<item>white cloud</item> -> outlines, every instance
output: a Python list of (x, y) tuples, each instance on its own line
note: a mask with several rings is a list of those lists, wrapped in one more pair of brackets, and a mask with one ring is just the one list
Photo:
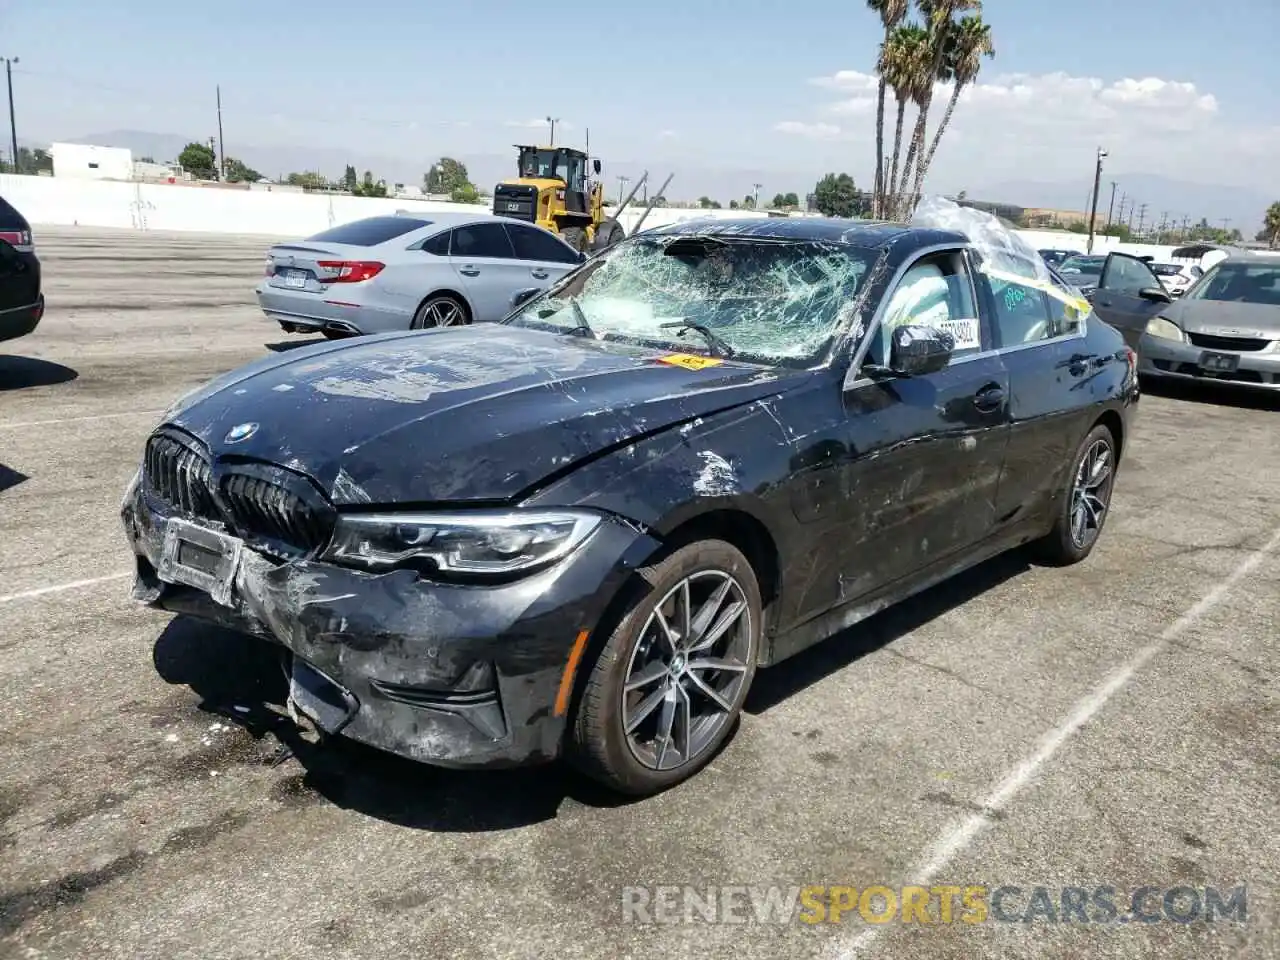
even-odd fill
[[(955, 133), (944, 140), (932, 168), (939, 182), (1010, 177), (1050, 180), (1072, 178), (1091, 168), (1093, 152), (1101, 145), (1109, 151), (1113, 168), (1163, 174), (1170, 177), (1221, 182), (1222, 171), (1240, 169), (1240, 153), (1262, 154), (1266, 144), (1274, 143), (1274, 135), (1261, 127), (1244, 128), (1224, 122), (1217, 97), (1190, 82), (1152, 77), (1108, 79), (1059, 73), (992, 75), (963, 91), (951, 123)], [(809, 119), (789, 119), (774, 126), (777, 132), (816, 141), (865, 141), (873, 134), (878, 78), (857, 70), (846, 70), (808, 80), (809, 85), (828, 92)], [(931, 139), (953, 90), (949, 84), (937, 85), (928, 130)], [(894, 103), (891, 94), (886, 105), (888, 137), (892, 138)], [(907, 130), (915, 123), (915, 109), (908, 105)], [(863, 164), (865, 178), (872, 162), (860, 157), (853, 162)]]
[(842, 129), (838, 126), (822, 122), (808, 123), (793, 121), (783, 121), (776, 124), (774, 130), (787, 134), (817, 140), (834, 140), (843, 138)]
[(672, 139), (678, 137), (677, 131), (669, 129), (665, 130), (662, 130), (658, 135), (660, 139)]
[[(518, 120), (511, 120), (505, 121), (504, 125), (508, 127), (532, 129), (541, 129), (548, 130), (550, 126), (549, 122), (544, 118), (542, 119)], [(572, 124), (557, 120), (556, 123), (557, 130), (566, 130), (573, 129)]]

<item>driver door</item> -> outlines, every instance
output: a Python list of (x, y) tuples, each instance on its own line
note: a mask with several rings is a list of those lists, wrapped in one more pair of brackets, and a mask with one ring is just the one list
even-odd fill
[[(884, 296), (864, 355), (844, 386), (847, 445), (850, 452), (841, 486), (848, 499), (847, 532), (838, 549), (840, 600), (851, 601), (975, 546), (994, 529), (996, 499), (1009, 431), (1009, 377), (993, 347), (988, 321), (978, 311), (969, 260), (963, 249), (927, 253), (908, 266)], [(892, 329), (907, 323), (938, 327), (956, 335), (956, 349), (946, 369), (916, 377), (886, 376), (873, 368), (888, 366)]]
[(1148, 322), (1171, 303), (1172, 299), (1157, 276), (1145, 262), (1129, 254), (1113, 253), (1107, 257), (1092, 304), (1095, 313), (1104, 321), (1121, 332), (1127, 344), (1136, 352)]

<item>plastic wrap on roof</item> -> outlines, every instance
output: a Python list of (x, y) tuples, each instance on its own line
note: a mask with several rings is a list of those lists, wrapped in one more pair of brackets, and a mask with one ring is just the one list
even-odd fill
[(911, 219), (913, 227), (951, 231), (966, 235), (980, 257), (979, 270), (991, 278), (1043, 291), (1084, 313), (1090, 311), (1090, 305), (1064, 290), (1055, 282), (1042, 256), (1013, 229), (1007, 226), (996, 216), (978, 209), (964, 206), (940, 196), (926, 196), (921, 199)]

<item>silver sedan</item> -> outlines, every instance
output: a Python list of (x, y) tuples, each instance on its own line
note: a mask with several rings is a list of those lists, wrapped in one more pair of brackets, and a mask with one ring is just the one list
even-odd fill
[(277, 244), (268, 251), (264, 278), (255, 290), (264, 313), (288, 332), (323, 333), (329, 338), (500, 320), (512, 309), (514, 296), (522, 291), (546, 287), (582, 262), (585, 257), (551, 233), (531, 224), (486, 214), (401, 212), (390, 216), (376, 216), (340, 225), (300, 241)]

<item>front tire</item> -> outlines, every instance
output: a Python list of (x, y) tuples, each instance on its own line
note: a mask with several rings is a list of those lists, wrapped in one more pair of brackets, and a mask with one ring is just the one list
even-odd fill
[(1118, 458), (1115, 436), (1106, 426), (1099, 424), (1094, 426), (1077, 449), (1053, 526), (1049, 534), (1035, 544), (1034, 551), (1042, 562), (1055, 566), (1065, 566), (1081, 562), (1091, 553), (1099, 538), (1109, 512)]
[(640, 572), (648, 587), (630, 604), (602, 648), (586, 680), (573, 725), (569, 757), (579, 769), (615, 791), (634, 796), (650, 795), (690, 778), (709, 762), (734, 728), (754, 676), (762, 634), (762, 600), (755, 572), (741, 552), (725, 541), (707, 540), (688, 544)]
[(421, 304), (411, 320), (410, 330), (417, 330), (438, 327), (465, 325), (471, 322), (466, 305), (452, 295), (439, 294), (430, 297)]
[(580, 252), (586, 252), (587, 244), (586, 232), (583, 228), (577, 227), (566, 227), (560, 230), (560, 238), (567, 244), (574, 249)]

